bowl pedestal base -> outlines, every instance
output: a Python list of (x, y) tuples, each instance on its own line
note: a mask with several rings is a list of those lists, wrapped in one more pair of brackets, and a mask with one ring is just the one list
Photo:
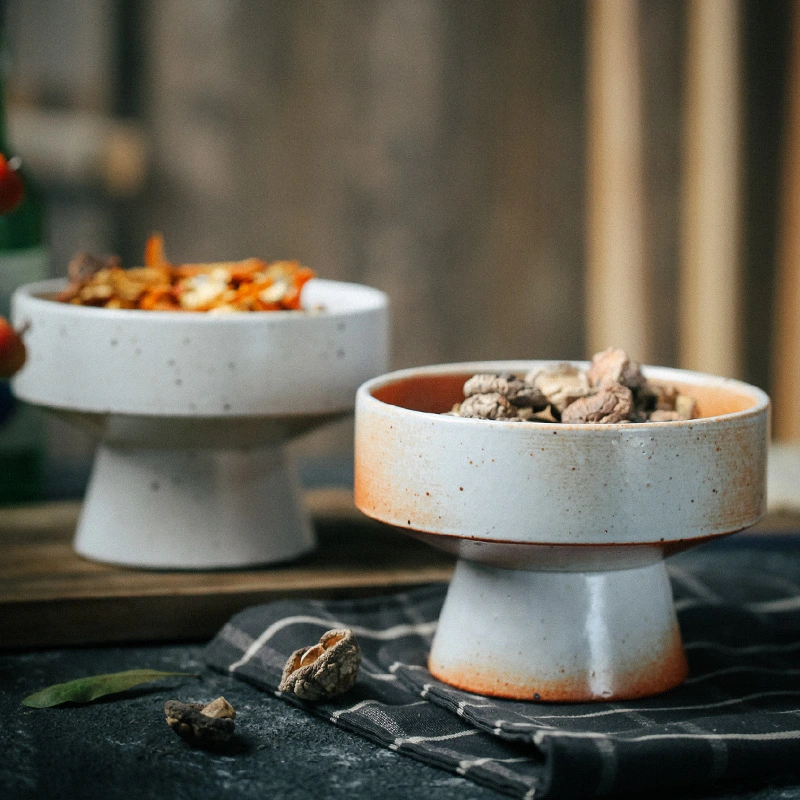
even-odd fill
[(200, 569), (245, 567), (287, 561), (313, 550), (316, 539), (300, 499), (297, 475), (280, 445), (242, 450), (198, 449), (150, 449), (99, 445), (74, 542), (75, 551), (86, 558), (120, 565), (159, 569)]
[(662, 692), (684, 681), (688, 671), (674, 608), (671, 589), (663, 561), (628, 569), (580, 572), (512, 570), (461, 559), (458, 563), (441, 614), (429, 659), (429, 669), (436, 678), (469, 692), (517, 699), (568, 702), (637, 698)]

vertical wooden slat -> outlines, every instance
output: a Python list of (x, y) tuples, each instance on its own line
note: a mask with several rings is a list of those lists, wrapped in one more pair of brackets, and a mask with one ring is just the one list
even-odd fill
[(740, 305), (740, 170), (741, 141), (740, 10), (738, 0), (690, 0), (687, 9), (687, 55), (682, 194), (679, 351), (681, 367), (734, 377), (741, 375), (742, 348), (741, 339), (742, 317)]
[(789, 65), (787, 119), (783, 167), (782, 208), (778, 249), (777, 289), (775, 303), (775, 323), (773, 375), (774, 433), (777, 439), (800, 441), (800, 2), (794, 2)]
[(648, 303), (648, 284), (644, 240), (644, 209), (643, 131), (641, 97), (639, 11), (638, 0), (591, 0), (588, 7), (589, 24), (588, 79), (588, 161), (586, 305), (587, 321), (587, 343), (590, 353), (612, 346), (624, 347), (638, 360), (649, 361), (651, 356), (651, 327)]

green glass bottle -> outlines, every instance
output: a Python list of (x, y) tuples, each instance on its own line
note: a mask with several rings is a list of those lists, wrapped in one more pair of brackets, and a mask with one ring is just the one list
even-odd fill
[[(16, 399), (7, 380), (0, 380), (0, 503), (5, 504), (35, 500), (42, 496), (45, 452), (45, 423), (43, 412)], [(22, 168), (21, 175), (25, 189), (22, 203), (12, 211), (0, 215), (0, 315), (9, 318), (11, 294), (19, 285), (48, 278), (49, 257), (45, 241), (45, 225), (44, 204), (40, 193)], [(9, 160), (15, 155), (8, 142), (5, 100), (5, 87), (7, 71), (4, 19), (0, 16), (0, 151)]]

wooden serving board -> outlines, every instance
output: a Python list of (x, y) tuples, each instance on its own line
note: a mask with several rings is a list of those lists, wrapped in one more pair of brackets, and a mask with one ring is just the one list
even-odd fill
[(86, 560), (73, 553), (71, 543), (80, 508), (78, 502), (54, 503), (0, 510), (0, 648), (12, 648), (133, 641), (196, 640), (210, 637), (236, 612), (248, 606), (280, 598), (303, 597), (341, 597), (383, 593), (450, 579), (454, 559), (361, 515), (352, 504), (352, 492), (328, 488), (306, 493), (319, 541), (317, 552), (291, 564), (257, 569), (216, 571), (153, 571), (112, 566)]

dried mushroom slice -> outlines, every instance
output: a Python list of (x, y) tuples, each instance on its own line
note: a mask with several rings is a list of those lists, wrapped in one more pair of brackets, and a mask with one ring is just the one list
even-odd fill
[(625, 386), (634, 391), (644, 385), (645, 381), (639, 364), (631, 359), (623, 349), (617, 348), (610, 348), (594, 355), (587, 371), (587, 376), (592, 386), (599, 387), (611, 384), (619, 384)]
[(526, 381), (521, 381), (521, 387), (514, 393), (509, 395), (508, 398), (511, 403), (519, 408), (529, 408), (535, 411), (540, 411), (546, 409), (549, 404), (548, 400), (539, 388)]
[(515, 418), (518, 410), (500, 393), (488, 393), (486, 394), (475, 394), (468, 397), (460, 404), (459, 415), (463, 417), (477, 418), (494, 420)]
[(205, 716), (217, 719), (224, 718), (228, 718), (232, 719), (236, 717), (236, 712), (232, 706), (224, 697), (220, 696), (202, 709), (201, 713)]
[(323, 634), (317, 645), (298, 649), (289, 658), (284, 668), (279, 688), (281, 692), (292, 693), (303, 700), (318, 701), (334, 697), (348, 691), (356, 681), (361, 658), (360, 648), (352, 630), (346, 629), (333, 629)]
[(677, 392), (674, 386), (667, 384), (655, 384), (647, 382), (636, 392), (636, 406), (637, 410), (645, 414), (656, 410), (673, 411)]
[(531, 371), (522, 379), (510, 373), (478, 373), (464, 383), (465, 400), (454, 406), (447, 414), (470, 418), (480, 418), (489, 420), (610, 424), (620, 422), (645, 423), (695, 419), (700, 413), (695, 399), (682, 393), (673, 385), (648, 382), (639, 364), (620, 348), (610, 348), (594, 355), (587, 371), (566, 362)]
[(655, 406), (655, 410), (671, 411), (675, 410), (677, 399), (679, 395), (676, 387), (672, 385), (663, 385), (655, 387), (657, 396)]
[(657, 409), (650, 413), (650, 414), (645, 421), (656, 422), (679, 421), (681, 418), (679, 414), (673, 410)]
[(644, 417), (643, 421), (657, 422), (694, 419), (699, 415), (695, 398), (680, 393), (676, 386), (668, 384), (663, 385), (646, 383), (636, 395), (636, 408)]
[(474, 375), (465, 382), (463, 389), (464, 396), (469, 397), (473, 395), (492, 393), (497, 393), (507, 397), (510, 393), (515, 391), (524, 385), (522, 381), (511, 374), (505, 373), (496, 374), (486, 373), (479, 373)]
[(206, 706), (198, 703), (185, 703), (175, 700), (167, 700), (164, 707), (167, 724), (182, 738), (193, 746), (212, 746), (228, 743), (234, 735), (234, 722), (235, 712), (233, 707), (221, 696)]
[(526, 381), (542, 392), (554, 412), (561, 413), (572, 402), (593, 392), (586, 374), (584, 371), (568, 363), (563, 363), (546, 369), (531, 373), (526, 377)]
[(633, 407), (633, 396), (631, 390), (619, 384), (609, 384), (601, 388), (595, 394), (576, 400), (563, 411), (561, 418), (563, 423), (582, 424), (592, 423), (607, 424), (619, 423), (629, 420)]
[(543, 394), (537, 388), (516, 376), (508, 373), (493, 374), (489, 373), (479, 373), (467, 380), (463, 388), (464, 396), (468, 398), (475, 395), (498, 394), (506, 398), (512, 405), (523, 408), (531, 408), (538, 410), (546, 407), (547, 401)]
[(675, 404), (675, 410), (681, 420), (686, 420), (695, 419), (699, 414), (696, 399), (690, 396), (680, 394), (676, 397)]
[(75, 254), (69, 263), (67, 269), (68, 277), (71, 282), (77, 282), (85, 279), (93, 275), (102, 270), (109, 270), (113, 268), (121, 266), (121, 259), (115, 255), (98, 256), (85, 252), (80, 252)]

